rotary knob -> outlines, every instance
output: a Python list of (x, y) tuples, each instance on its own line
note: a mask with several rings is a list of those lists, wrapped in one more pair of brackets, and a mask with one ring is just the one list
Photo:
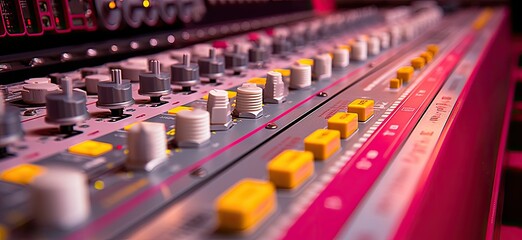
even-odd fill
[(270, 52), (266, 47), (262, 46), (254, 46), (248, 50), (248, 56), (249, 62), (257, 65), (261, 65), (268, 60), (269, 56), (270, 56)]
[(210, 117), (209, 112), (201, 109), (197, 109), (193, 110), (187, 110), (181, 111), (176, 114), (175, 137), (176, 142), (179, 147), (199, 147), (208, 144), (211, 136), (210, 131)]
[(217, 131), (224, 130), (228, 130), (233, 125), (232, 122), (230, 101), (228, 96), (228, 92), (224, 90), (214, 90), (210, 90), (207, 105), (207, 110), (210, 114), (210, 118), (211, 130)]
[(159, 103), (161, 96), (167, 95), (171, 93), (170, 79), (170, 75), (168, 73), (164, 73), (160, 71), (160, 62), (156, 60), (149, 60), (149, 72), (140, 74), (140, 79), (139, 84), (140, 88), (138, 91), (139, 95), (150, 96), (151, 103)]
[(134, 169), (150, 171), (166, 160), (167, 156), (166, 152), (167, 148), (167, 142), (165, 130), (165, 126), (163, 123), (147, 122), (141, 122), (131, 127), (128, 131), (127, 137), (128, 157), (125, 164), (129, 169)]
[(183, 62), (180, 64), (176, 64), (171, 66), (171, 84), (178, 85), (182, 87), (182, 91), (190, 92), (192, 87), (200, 82), (199, 75), (199, 65), (190, 62), (190, 54), (183, 54)]
[(20, 111), (15, 107), (5, 105), (3, 93), (0, 93), (0, 158), (8, 156), (9, 154), (7, 149), (8, 145), (20, 140), (23, 135), (23, 133), (20, 116)]
[(200, 75), (203, 77), (208, 78), (210, 83), (216, 83), (218, 78), (223, 76), (224, 74), (225, 66), (224, 62), (222, 58), (216, 56), (216, 51), (214, 48), (210, 48), (208, 57), (199, 59), (198, 62), (200, 70)]
[(111, 111), (111, 115), (115, 117), (121, 117), (123, 114), (123, 109), (134, 104), (134, 100), (132, 97), (132, 86), (129, 80), (122, 80), (121, 69), (111, 69), (111, 82), (102, 82), (98, 83), (98, 100), (96, 104), (99, 108), (109, 109)]
[(60, 132), (64, 134), (70, 134), (74, 132), (73, 126), (79, 122), (81, 122), (89, 118), (86, 105), (87, 99), (85, 93), (77, 91), (73, 91), (72, 81), (69, 77), (61, 80), (62, 84), (62, 93), (47, 94), (46, 99), (46, 113), (45, 122), (52, 124), (56, 124), (60, 126)]
[(55, 84), (51, 83), (32, 83), (30, 84), (26, 84), (22, 86), (21, 95), (22, 95), (22, 99), (25, 103), (30, 104), (35, 104), (39, 105), (47, 103), (46, 102), (46, 96), (51, 93), (54, 93), (60, 91), (59, 86)]
[(243, 71), (247, 69), (248, 60), (248, 56), (245, 54), (241, 53), (239, 44), (235, 44), (232, 52), (229, 52), (225, 53), (225, 65), (227, 69), (229, 69), (233, 70), (234, 74), (234, 75), (238, 75)]
[(292, 50), (292, 44), (291, 42), (287, 40), (287, 38), (283, 36), (278, 36), (280, 37), (276, 37), (272, 43), (272, 46), (273, 54), (279, 55), (283, 55), (286, 54)]

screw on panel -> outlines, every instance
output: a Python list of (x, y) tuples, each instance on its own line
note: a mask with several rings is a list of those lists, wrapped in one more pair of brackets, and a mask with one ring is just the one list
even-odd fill
[(264, 127), (267, 129), (276, 129), (279, 127), (274, 123), (266, 123), (268, 124)]
[(317, 96), (322, 97), (326, 97), (329, 95), (325, 92), (319, 92), (317, 95)]
[(201, 168), (198, 168), (194, 170), (189, 174), (192, 176), (202, 178), (206, 176), (207, 175), (207, 171), (205, 169)]

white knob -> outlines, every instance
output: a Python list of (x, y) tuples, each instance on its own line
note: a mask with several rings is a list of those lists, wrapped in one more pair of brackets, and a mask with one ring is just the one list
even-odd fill
[(380, 44), (382, 49), (386, 49), (390, 47), (390, 34), (387, 32), (381, 32), (378, 36), (380, 40)]
[(148, 70), (148, 66), (146, 62), (146, 57), (145, 59), (145, 64), (144, 64), (140, 62), (129, 61), (123, 62), (120, 64), (121, 68), (120, 67), (122, 74), (122, 78), (125, 79), (131, 80), (131, 82), (139, 82), (139, 75), (142, 73), (146, 73)]
[(196, 109), (191, 111), (187, 110), (181, 111), (176, 114), (175, 137), (177, 143), (179, 147), (197, 147), (202, 146), (208, 144), (209, 140), (211, 136), (210, 131), (210, 114), (206, 110)]
[(343, 68), (348, 66), (349, 64), (349, 53), (348, 49), (342, 48), (336, 48), (333, 52), (333, 67), (338, 68)]
[(127, 141), (128, 153), (128, 157), (125, 164), (130, 169), (134, 169), (150, 171), (166, 160), (167, 141), (166, 137), (165, 126), (163, 123), (146, 122), (142, 122), (135, 125), (128, 130)]
[(282, 74), (278, 72), (273, 71), (269, 71), (267, 74), (267, 78), (264, 90), (264, 102), (269, 103), (274, 103), (278, 104), (284, 102), (285, 100), (285, 85), (282, 78)]
[(38, 84), (26, 84), (22, 86), (22, 90), (21, 92), (22, 96), (22, 100), (26, 103), (31, 104), (45, 104), (46, 102), (46, 95), (50, 93), (53, 93), (61, 91), (60, 90), (59, 86), (55, 84), (51, 83), (40, 83)]
[(262, 116), (263, 112), (262, 102), (263, 100), (263, 90), (254, 83), (244, 83), (242, 86), (237, 88), (236, 107), (234, 111), (234, 115), (243, 118), (258, 118)]
[(398, 26), (394, 26), (389, 29), (390, 37), (391, 45), (394, 46), (398, 45), (401, 41), (401, 31), (399, 27)]
[(292, 89), (299, 89), (306, 88), (311, 86), (311, 66), (309, 65), (303, 65), (295, 64), (291, 66), (290, 82), (289, 87)]
[(51, 79), (46, 77), (41, 77), (37, 78), (31, 78), (24, 81), (24, 83), (29, 84), (38, 84), (47, 83), (51, 83)]
[(373, 36), (368, 38), (368, 54), (374, 56), (379, 54), (380, 52), (380, 42), (378, 38)]
[(332, 71), (332, 59), (330, 55), (326, 53), (325, 54), (321, 54), (314, 57), (313, 72), (315, 79), (320, 80), (327, 79), (331, 77)]
[(98, 92), (97, 84), (100, 82), (106, 82), (111, 81), (111, 79), (109, 75), (101, 74), (95, 74), (93, 75), (89, 75), (85, 77), (85, 82), (87, 93), (92, 94), (97, 94)]
[(351, 58), (354, 60), (359, 61), (363, 61), (367, 59), (367, 53), (368, 45), (366, 41), (360, 40), (358, 40), (354, 42), (351, 47), (352, 51), (351, 52)]
[(32, 208), (35, 220), (39, 226), (55, 228), (68, 229), (78, 225), (85, 221), (89, 217), (90, 211), (90, 206), (89, 195), (86, 176), (82, 173), (76, 170), (61, 168), (48, 168), (43, 174), (35, 178), (30, 185)]
[(211, 130), (228, 130), (232, 125), (231, 109), (230, 102), (228, 96), (228, 92), (224, 90), (210, 90), (207, 105), (207, 110), (210, 114), (210, 118)]

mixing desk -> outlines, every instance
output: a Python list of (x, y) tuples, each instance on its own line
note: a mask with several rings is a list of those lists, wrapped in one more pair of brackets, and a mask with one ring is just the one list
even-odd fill
[[(497, 157), (505, 117), (509, 72), (506, 13), (504, 8), (468, 8), (446, 13), (433, 2), (390, 8), (371, 7), (324, 12), (313, 9), (305, 0), (291, 12), (282, 6), (296, 5), (295, 1), (246, 1), (236, 9), (238, 18), (216, 14), (227, 1), (62, 1), (58, 0), (0, 1), (2, 11), (0, 71), (2, 100), (0, 106), (0, 239), (422, 239), (479, 239), (494, 236), (500, 163)], [(270, 16), (262, 16), (253, 9), (280, 8)], [(27, 52), (5, 48), (32, 45), (40, 40), (44, 46), (26, 46)], [(248, 10), (253, 16), (238, 17)]]

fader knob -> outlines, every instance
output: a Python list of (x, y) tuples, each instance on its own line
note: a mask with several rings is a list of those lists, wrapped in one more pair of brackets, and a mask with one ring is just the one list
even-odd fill
[(311, 66), (309, 65), (293, 64), (291, 67), (290, 79), (289, 88), (294, 89), (301, 89), (306, 88), (311, 86), (312, 77), (311, 70)]
[(170, 79), (170, 75), (168, 73), (164, 73), (160, 71), (160, 62), (156, 60), (149, 60), (149, 72), (140, 74), (139, 88), (138, 93), (145, 96), (150, 96), (151, 102), (155, 103), (159, 103), (161, 96), (167, 95), (171, 93)]
[(333, 67), (338, 68), (343, 68), (348, 66), (349, 64), (349, 50), (345, 48), (336, 48), (333, 52), (333, 60), (332, 58), (333, 64), (332, 62)]
[(43, 174), (38, 176), (30, 183), (31, 201), (33, 214), (37, 224), (42, 227), (46, 227), (62, 229), (69, 229), (78, 225), (85, 221), (89, 217), (90, 209), (89, 193), (87, 185), (87, 177), (82, 173), (75, 170), (63, 168), (48, 168)]
[(175, 137), (176, 142), (179, 147), (199, 147), (208, 144), (209, 140), (211, 136), (210, 131), (210, 115), (207, 111), (199, 109), (193, 110), (185, 110), (181, 111), (176, 114)]
[(60, 126), (60, 133), (69, 134), (73, 132), (73, 126), (76, 124), (89, 118), (86, 105), (87, 99), (85, 93), (77, 91), (73, 91), (72, 80), (69, 78), (65, 78), (61, 80), (62, 86), (62, 93), (47, 94), (46, 99), (46, 112), (45, 122), (52, 124), (56, 124)]
[(21, 95), (22, 95), (22, 99), (25, 103), (30, 104), (45, 104), (46, 102), (46, 98), (47, 94), (54, 93), (60, 91), (59, 86), (55, 84), (51, 83), (40, 83), (38, 84), (26, 84), (22, 86)]
[(351, 46), (351, 50), (352, 50), (350, 54), (352, 59), (358, 61), (364, 61), (367, 59), (368, 49), (368, 45), (366, 41), (360, 39), (353, 42), (353, 43)]
[(111, 81), (111, 79), (109, 75), (101, 74), (95, 74), (93, 75), (89, 75), (85, 77), (85, 82), (86, 90), (88, 94), (97, 94), (98, 92), (98, 88), (97, 86), (99, 82), (107, 82)]
[(239, 44), (235, 44), (232, 52), (229, 52), (225, 53), (225, 68), (233, 70), (234, 74), (234, 75), (238, 75), (243, 71), (247, 69), (248, 60), (248, 56), (245, 54), (241, 53)]
[(198, 61), (199, 66), (200, 70), (200, 76), (208, 78), (211, 83), (215, 83), (217, 80), (217, 78), (221, 77), (224, 75), (225, 65), (223, 59), (221, 58), (216, 57), (216, 51), (214, 48), (210, 48), (208, 57), (206, 58), (200, 58)]
[(237, 88), (236, 107), (234, 111), (234, 115), (241, 118), (251, 118), (253, 119), (261, 117), (263, 114), (263, 108), (262, 104), (263, 100), (263, 90), (254, 83), (243, 83), (243, 85)]
[(269, 71), (267, 74), (267, 78), (264, 90), (263, 92), (264, 96), (264, 102), (269, 103), (274, 103), (278, 104), (284, 102), (285, 100), (285, 87), (284, 82), (283, 82), (281, 73), (273, 71)]
[(190, 92), (191, 91), (191, 87), (199, 83), (199, 65), (190, 62), (190, 55), (184, 53), (183, 58), (183, 62), (180, 64), (176, 64), (171, 66), (171, 84), (182, 86), (182, 90)]
[(166, 160), (167, 141), (166, 137), (165, 126), (163, 123), (147, 122), (141, 122), (131, 127), (127, 133), (127, 139), (128, 157), (125, 164), (127, 168), (141, 170), (149, 171), (151, 170)]
[(111, 69), (111, 82), (102, 82), (98, 83), (98, 100), (96, 104), (98, 108), (110, 109), (112, 116), (118, 117), (123, 115), (123, 109), (134, 104), (134, 100), (132, 97), (132, 86), (129, 80), (122, 80), (121, 69)]
[(332, 59), (330, 55), (328, 54), (321, 54), (314, 57), (313, 72), (314, 78), (318, 80), (321, 80), (330, 78), (332, 73)]
[(0, 158), (9, 155), (7, 148), (8, 145), (15, 142), (20, 140), (23, 135), (23, 133), (20, 116), (20, 111), (15, 107), (10, 106), (6, 106), (4, 101), (4, 97), (2, 93), (0, 93)]
[(210, 90), (207, 105), (207, 110), (210, 114), (210, 118), (211, 130), (217, 131), (224, 130), (228, 130), (232, 125), (231, 108), (227, 90)]

